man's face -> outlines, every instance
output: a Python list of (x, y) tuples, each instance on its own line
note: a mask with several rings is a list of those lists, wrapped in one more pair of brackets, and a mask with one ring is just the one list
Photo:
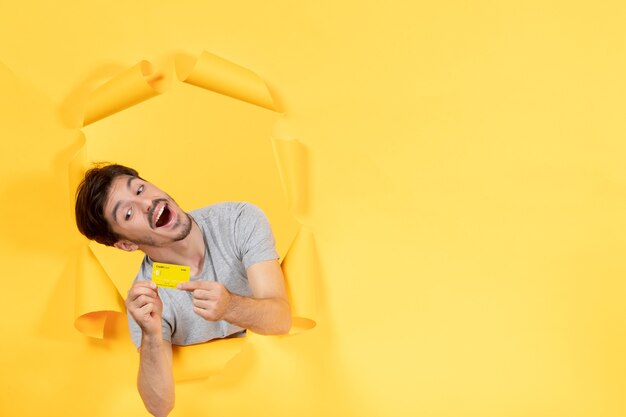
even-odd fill
[[(122, 237), (122, 240), (127, 240), (139, 246), (161, 247), (173, 242), (182, 240), (190, 233), (192, 222), (191, 218), (177, 205), (171, 197), (152, 184), (136, 177), (124, 175), (115, 178), (110, 187), (107, 201), (104, 208), (104, 214), (113, 231)], [(114, 245), (120, 249), (133, 250), (122, 246), (119, 241)]]

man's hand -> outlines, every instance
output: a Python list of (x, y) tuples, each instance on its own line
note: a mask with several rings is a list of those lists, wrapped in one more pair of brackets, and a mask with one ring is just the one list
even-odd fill
[(178, 284), (177, 289), (191, 292), (193, 297), (193, 311), (207, 321), (216, 321), (224, 319), (229, 308), (233, 297), (229, 291), (221, 284), (213, 281), (198, 280)]
[(157, 287), (155, 283), (151, 281), (139, 281), (133, 285), (129, 291), (126, 301), (126, 305), (127, 309), (136, 322), (141, 327), (142, 331), (148, 335), (161, 337), (162, 317), (162, 302), (158, 294)]
[(231, 293), (219, 282), (199, 280), (181, 283), (176, 288), (192, 293), (193, 299), (193, 311), (207, 321), (223, 320), (236, 326), (247, 329), (260, 334), (287, 334), (291, 325), (290, 307), (286, 296), (283, 273), (277, 259), (253, 264), (246, 271), (253, 296), (243, 296)]

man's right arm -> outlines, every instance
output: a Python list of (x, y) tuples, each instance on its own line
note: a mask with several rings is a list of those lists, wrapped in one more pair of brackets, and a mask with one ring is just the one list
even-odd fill
[(137, 384), (139, 392), (147, 410), (156, 417), (163, 417), (167, 416), (174, 406), (174, 385), (172, 373), (172, 350), (170, 342), (163, 340), (160, 334), (155, 337), (147, 335), (142, 336), (142, 343), (140, 349), (140, 361)]
[(147, 410), (156, 417), (162, 417), (167, 416), (174, 406), (174, 385), (172, 369), (172, 350), (170, 342), (162, 340), (162, 303), (155, 284), (151, 281), (139, 281), (130, 289), (126, 302), (127, 308), (132, 317), (142, 329), (142, 336), (140, 350), (140, 362), (138, 376), (138, 390)]

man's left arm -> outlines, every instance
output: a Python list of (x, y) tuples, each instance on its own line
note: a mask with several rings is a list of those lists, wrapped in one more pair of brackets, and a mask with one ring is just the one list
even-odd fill
[(221, 283), (210, 281), (192, 281), (179, 284), (178, 288), (193, 293), (193, 311), (208, 321), (224, 320), (234, 325), (245, 328), (260, 334), (284, 334), (288, 332), (291, 326), (291, 316), (290, 307), (286, 294), (283, 273), (277, 260), (270, 260), (253, 264), (246, 269), (252, 295), (248, 297), (232, 294)]

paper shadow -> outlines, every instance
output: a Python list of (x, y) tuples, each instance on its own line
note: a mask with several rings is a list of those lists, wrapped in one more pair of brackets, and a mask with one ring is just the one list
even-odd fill
[(68, 195), (68, 164), (70, 159), (76, 152), (77, 148), (82, 145), (78, 134), (76, 140), (52, 158), (52, 166), (44, 169), (27, 174), (22, 174), (11, 177), (0, 193), (0, 198), (4, 203), (0, 205), (0, 216), (4, 221), (3, 231), (0, 235), (0, 239), (5, 240), (12, 245), (35, 251), (44, 251), (58, 253), (63, 253), (67, 243), (71, 242), (72, 232), (77, 239), (78, 232), (71, 214), (70, 199)]
[(57, 114), (58, 118), (62, 125), (68, 128), (79, 128), (83, 126), (83, 117), (86, 104), (91, 93), (99, 86), (127, 68), (119, 63), (108, 63), (100, 66), (89, 73), (71, 90), (59, 107)]

